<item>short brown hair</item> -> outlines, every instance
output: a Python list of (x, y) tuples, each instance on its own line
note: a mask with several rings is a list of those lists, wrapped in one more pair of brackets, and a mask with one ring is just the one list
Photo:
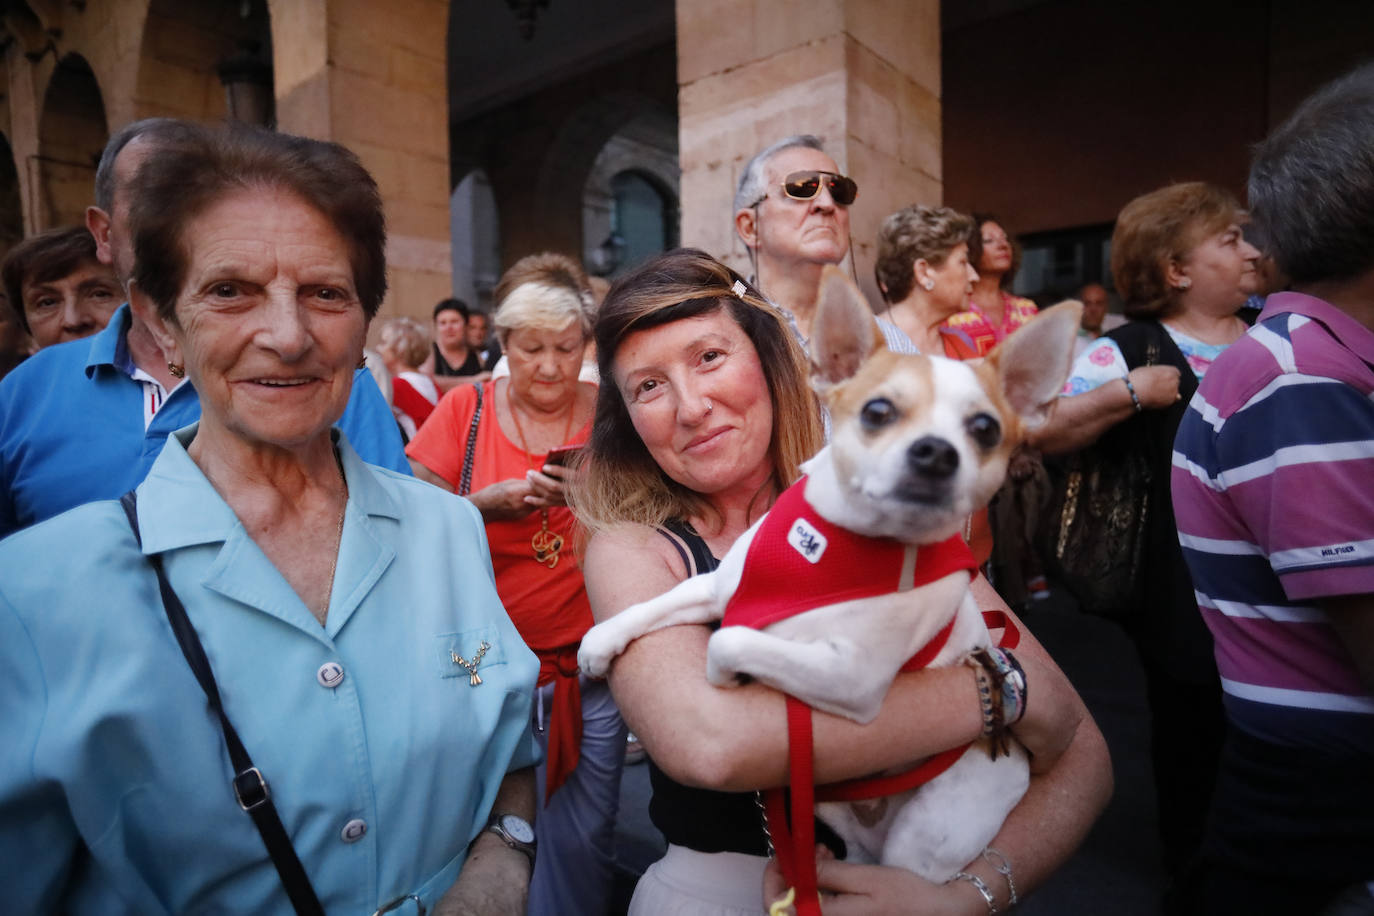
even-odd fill
[(185, 232), (191, 221), (225, 196), (241, 190), (268, 188), (289, 191), (326, 217), (347, 243), (354, 284), (365, 314), (370, 320), (378, 311), (387, 287), (385, 264), (385, 226), (380, 195), (374, 180), (352, 152), (337, 144), (236, 124), (198, 136), (168, 149), (155, 149), (139, 169), (131, 187), (130, 227), (135, 253), (134, 280), (156, 305), (160, 317), (175, 322), (175, 307), (190, 260)]
[(1167, 283), (1166, 268), (1170, 263), (1183, 261), (1199, 242), (1224, 230), (1238, 219), (1241, 210), (1235, 198), (1225, 190), (1203, 181), (1172, 184), (1135, 198), (1121, 210), (1113, 233), (1111, 262), (1114, 285), (1123, 302), (1123, 311), (1131, 319), (1160, 319), (1177, 311), (1179, 292)]
[[(784, 316), (734, 271), (699, 249), (678, 249), (651, 259), (618, 279), (607, 294), (594, 327), (601, 378), (596, 413), (583, 464), (586, 473), (581, 486), (571, 494), (577, 516), (589, 530), (629, 523), (657, 526), (670, 518), (688, 518), (710, 512), (704, 498), (666, 475), (652, 457), (635, 429), (613, 374), (616, 352), (629, 334), (686, 319), (725, 310), (747, 335), (758, 354), (773, 405), (773, 426), (768, 455), (773, 469), (770, 482), (780, 490), (798, 480), (800, 463), (813, 455), (823, 444), (818, 401), (808, 385), (805, 355)], [(736, 283), (745, 284), (742, 297), (731, 290)]]
[(11, 304), (18, 313), (21, 326), (26, 332), (30, 331), (23, 303), (23, 287), (28, 284), (49, 282), (65, 277), (86, 264), (99, 264), (94, 237), (84, 226), (71, 226), (47, 230), (22, 241), (9, 251), (0, 267), (0, 276)]
[(880, 226), (875, 271), (876, 279), (886, 301), (894, 303), (904, 301), (910, 293), (914, 282), (913, 265), (922, 258), (933, 267), (940, 267), (958, 244), (968, 242), (972, 221), (968, 216), (946, 207), (934, 208), (922, 205), (911, 205), (888, 216)]

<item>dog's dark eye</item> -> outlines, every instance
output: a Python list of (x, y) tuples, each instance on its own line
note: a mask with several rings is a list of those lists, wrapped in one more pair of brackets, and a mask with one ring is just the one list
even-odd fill
[(966, 427), (975, 442), (983, 449), (991, 449), (1001, 442), (1001, 427), (997, 419), (987, 413), (979, 413), (970, 418), (966, 423)]
[(874, 430), (881, 428), (895, 421), (898, 415), (897, 409), (891, 401), (885, 398), (875, 398), (864, 404), (860, 412), (859, 419), (864, 428)]

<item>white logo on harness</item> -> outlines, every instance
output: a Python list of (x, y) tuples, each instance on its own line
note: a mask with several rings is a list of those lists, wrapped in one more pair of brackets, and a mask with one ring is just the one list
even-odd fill
[(824, 535), (817, 530), (804, 518), (798, 518), (789, 529), (787, 542), (810, 563), (815, 564), (819, 562), (826, 549), (828, 542)]

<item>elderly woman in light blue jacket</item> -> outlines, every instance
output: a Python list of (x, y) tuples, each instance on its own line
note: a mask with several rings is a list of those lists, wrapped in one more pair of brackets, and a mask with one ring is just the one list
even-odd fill
[(130, 301), (153, 331), (174, 374), (191, 378), (203, 403), (202, 420), (172, 436), (133, 500), (86, 505), (0, 542), (0, 860), (6, 864), (6, 911), (95, 913), (270, 912), (417, 912), (441, 905), (492, 913), (522, 913), (532, 860), (534, 746), (527, 725), (537, 662), (519, 638), (496, 597), (481, 520), (469, 504), (422, 483), (364, 463), (333, 425), (343, 412), (369, 324), (385, 293), (384, 228), (377, 187), (352, 155), (332, 144), (237, 128), (207, 135), (149, 159), (136, 177), (131, 218), (137, 262)]

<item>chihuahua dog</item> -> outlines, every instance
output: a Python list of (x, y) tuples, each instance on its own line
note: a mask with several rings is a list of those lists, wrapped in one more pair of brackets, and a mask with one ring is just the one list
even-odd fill
[[(992, 498), (1025, 431), (1044, 421), (1069, 372), (1080, 309), (1064, 305), (1035, 318), (977, 364), (889, 352), (865, 299), (833, 266), (823, 278), (811, 344), (812, 382), (831, 411), (831, 442), (804, 466), (806, 475), (731, 547), (715, 573), (689, 578), (658, 598), (628, 608), (585, 634), (578, 657), (583, 672), (599, 677), (635, 637), (668, 625), (724, 621), (708, 642), (708, 680), (728, 688), (747, 675), (824, 711), (866, 723), (876, 716), (893, 677), (925, 647), (935, 650), (930, 667), (958, 664), (991, 641), (981, 613), (969, 592), (971, 557), (958, 538), (967, 518)], [(994, 759), (984, 738), (936, 779), (880, 802), (818, 804), (816, 813), (846, 841), (849, 860), (903, 866), (934, 882), (947, 882), (990, 842), (1029, 784), (1026, 751), (1013, 742), (1010, 755)]]

